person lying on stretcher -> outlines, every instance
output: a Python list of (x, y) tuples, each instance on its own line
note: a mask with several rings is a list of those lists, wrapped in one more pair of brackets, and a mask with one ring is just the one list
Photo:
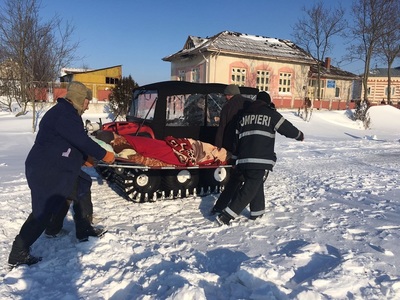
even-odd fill
[(124, 135), (119, 135), (112, 131), (98, 130), (93, 135), (95, 140), (99, 140), (104, 142), (111, 146), (116, 155), (116, 157), (131, 161), (138, 164), (149, 166), (185, 166), (208, 165), (225, 165), (229, 159), (231, 154), (223, 148), (219, 149), (215, 146), (211, 144), (188, 138), (176, 138), (171, 136), (167, 137), (163, 140), (154, 139), (140, 136)]

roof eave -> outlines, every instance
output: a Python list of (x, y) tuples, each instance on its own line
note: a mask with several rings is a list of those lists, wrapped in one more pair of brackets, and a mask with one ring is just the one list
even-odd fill
[(227, 55), (241, 57), (247, 57), (260, 59), (269, 60), (289, 62), (301, 63), (311, 65), (315, 64), (315, 61), (311, 58), (304, 58), (304, 59), (297, 57), (274, 56), (264, 55), (260, 55), (252, 53), (239, 52), (229, 51), (224, 50), (215, 48), (198, 48), (190, 51), (184, 52), (179, 52), (163, 58), (162, 60), (166, 61), (170, 61), (188, 56), (188, 57), (197, 55), (201, 53), (211, 55), (217, 53), (220, 55)]

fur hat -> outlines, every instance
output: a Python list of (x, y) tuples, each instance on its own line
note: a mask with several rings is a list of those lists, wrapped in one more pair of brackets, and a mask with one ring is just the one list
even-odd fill
[(91, 100), (92, 98), (92, 92), (82, 83), (77, 81), (73, 81), (68, 85), (67, 89), (67, 93), (65, 97), (67, 99), (71, 101), (73, 105), (80, 115), (83, 113), (83, 107), (85, 98), (86, 99)]
[(259, 100), (264, 102), (268, 104), (272, 103), (271, 102), (271, 98), (269, 94), (270, 93), (264, 92), (266, 91), (262, 91), (257, 94), (256, 100)]
[(92, 91), (89, 89), (87, 89), (87, 96), (85, 97), (89, 100), (92, 100)]
[(234, 84), (231, 84), (227, 86), (226, 87), (224, 91), (224, 94), (227, 95), (235, 95), (240, 94), (240, 91), (238, 86)]

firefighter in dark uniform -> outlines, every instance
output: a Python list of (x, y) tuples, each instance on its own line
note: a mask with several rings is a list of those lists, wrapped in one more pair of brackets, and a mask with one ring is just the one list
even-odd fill
[(263, 186), (265, 173), (271, 171), (276, 161), (276, 156), (274, 148), (276, 132), (299, 141), (303, 141), (304, 137), (303, 133), (276, 111), (272, 103), (269, 94), (265, 92), (259, 92), (256, 100), (244, 109), (238, 120), (236, 133), (237, 143), (233, 153), (237, 155), (236, 167), (243, 177), (244, 182), (242, 186), (235, 195), (230, 203), (217, 217), (217, 221), (220, 225), (227, 224), (233, 219), (239, 215), (246, 206), (250, 204), (250, 218), (255, 219), (262, 216), (265, 211), (265, 200)]

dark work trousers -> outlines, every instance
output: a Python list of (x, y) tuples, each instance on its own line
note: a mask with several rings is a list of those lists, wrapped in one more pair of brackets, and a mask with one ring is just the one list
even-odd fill
[(241, 187), (244, 180), (244, 178), (242, 174), (238, 169), (237, 167), (233, 167), (231, 171), (229, 180), (228, 181), (224, 189), (220, 195), (214, 206), (215, 209), (221, 210), (221, 211), (227, 207), (233, 198), (237, 193)]
[(55, 194), (51, 196), (48, 200), (44, 210), (40, 212), (39, 218), (34, 212), (34, 204), (32, 204), (32, 212), (22, 226), (19, 233), (15, 238), (12, 248), (12, 251), (18, 251), (23, 250), (29, 252), (29, 248), (41, 235), (43, 233), (50, 222), (53, 212), (58, 210), (62, 207), (63, 199), (62, 195)]
[(18, 251), (23, 250), (29, 252), (29, 247), (38, 239), (45, 229), (47, 224), (46, 223), (50, 219), (51, 215), (45, 216), (43, 214), (41, 220), (36, 219), (33, 213), (31, 213), (26, 220), (20, 230), (19, 234), (15, 238), (14, 243), (13, 241), (12, 251)]
[[(15, 238), (12, 248), (12, 251), (18, 251), (23, 250), (29, 252), (29, 248), (41, 235), (49, 225), (51, 221), (53, 215), (57, 212), (64, 209), (65, 196), (62, 195), (62, 193), (57, 193), (52, 195), (48, 198), (45, 207), (41, 212), (40, 208), (35, 215), (35, 203), (32, 204), (32, 212), (22, 226), (19, 233)], [(35, 197), (39, 197), (41, 186), (33, 192), (31, 185), (31, 194), (35, 193)]]
[(52, 215), (50, 223), (46, 228), (46, 234), (57, 234), (61, 230), (63, 226), (63, 222), (69, 210), (70, 205), (72, 200), (73, 203), (74, 219), (76, 223), (86, 227), (91, 223), (91, 218), (93, 214), (93, 207), (91, 199), (91, 191), (90, 191), (92, 180), (88, 174), (81, 170), (81, 171), (75, 183), (73, 190), (71, 194), (65, 202), (63, 206), (58, 213)]
[(264, 191), (263, 187), (264, 183), (265, 169), (244, 169), (240, 171), (242, 172), (244, 179), (244, 183), (242, 187), (235, 196), (229, 205), (226, 209), (226, 212), (235, 218), (243, 211), (246, 206), (250, 204), (250, 210), (252, 217), (253, 215), (262, 214), (265, 210), (265, 202)]

